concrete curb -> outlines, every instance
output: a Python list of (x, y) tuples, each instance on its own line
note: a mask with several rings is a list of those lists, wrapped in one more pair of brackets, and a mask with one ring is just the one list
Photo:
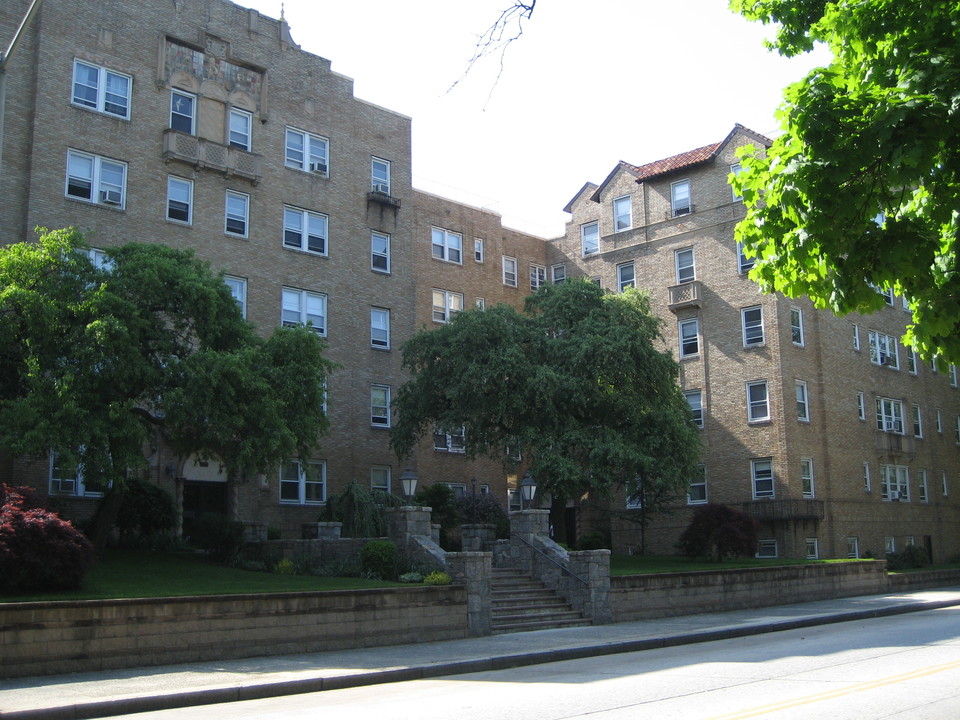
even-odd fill
[(83, 720), (154, 711), (284, 696), (470, 673), (510, 669), (532, 665), (685, 645), (857, 620), (891, 616), (960, 605), (960, 598), (942, 601), (916, 602), (895, 606), (819, 615), (810, 617), (739, 626), (618, 642), (553, 649), (484, 658), (379, 670), (332, 677), (313, 677), (287, 681), (273, 682), (266, 681), (248, 685), (190, 690), (152, 695), (86, 702), (63, 706), (15, 711), (0, 711), (2, 720)]

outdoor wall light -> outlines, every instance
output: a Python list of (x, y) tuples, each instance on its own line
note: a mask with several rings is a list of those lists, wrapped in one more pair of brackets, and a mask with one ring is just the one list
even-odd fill
[(400, 476), (400, 480), (404, 497), (409, 501), (415, 493), (418, 481), (418, 477), (411, 468), (407, 467)]
[(521, 503), (521, 511), (525, 500), (528, 506), (528, 508), (535, 495), (537, 487), (536, 482), (528, 471), (524, 476), (520, 483)]

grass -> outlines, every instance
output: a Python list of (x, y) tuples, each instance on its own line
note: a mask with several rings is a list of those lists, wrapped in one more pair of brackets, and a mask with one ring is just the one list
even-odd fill
[(748, 558), (732, 558), (720, 563), (691, 559), (680, 556), (657, 556), (621, 555), (613, 554), (610, 561), (611, 576), (620, 576), (640, 574), (700, 571), (807, 564), (831, 562), (847, 562), (845, 560), (764, 559)]
[(33, 595), (0, 596), (0, 602), (75, 600), (181, 596), (361, 589), (387, 587), (396, 587), (397, 583), (356, 578), (285, 575), (230, 568), (212, 563), (194, 555), (125, 550), (112, 550), (88, 572), (81, 590)]

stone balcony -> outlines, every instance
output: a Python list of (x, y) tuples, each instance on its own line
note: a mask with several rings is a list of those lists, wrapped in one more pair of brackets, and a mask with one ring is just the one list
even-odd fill
[(741, 510), (759, 521), (798, 520), (811, 520), (818, 521), (824, 519), (824, 501), (809, 499), (772, 499), (741, 503)]
[(903, 435), (893, 432), (882, 431), (878, 430), (875, 436), (875, 445), (880, 454), (897, 457), (900, 456), (913, 456), (917, 450), (914, 436)]
[(700, 281), (692, 281), (668, 287), (668, 308), (673, 311), (689, 307), (701, 307), (702, 303), (702, 287)]
[(255, 185), (259, 184), (261, 177), (261, 156), (238, 148), (214, 142), (204, 138), (168, 129), (163, 134), (163, 150), (162, 159), (166, 164), (172, 161), (184, 163), (198, 169), (206, 168), (222, 172), (227, 176), (237, 176), (249, 180)]

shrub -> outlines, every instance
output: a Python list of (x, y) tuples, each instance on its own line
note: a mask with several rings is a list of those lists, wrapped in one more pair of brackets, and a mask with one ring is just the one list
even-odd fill
[(510, 533), (509, 519), (506, 511), (493, 495), (488, 493), (475, 495), (471, 493), (456, 499), (457, 518), (458, 524), (486, 523), (495, 525), (496, 538), (508, 538)]
[(610, 542), (606, 534), (600, 531), (595, 531), (585, 534), (579, 541), (578, 546), (580, 550), (585, 550), (610, 549)]
[(391, 580), (397, 578), (398, 554), (397, 546), (393, 542), (386, 540), (373, 540), (363, 546), (360, 553), (360, 560), (361, 570), (370, 577), (383, 580)]
[(442, 483), (436, 483), (417, 490), (413, 501), (420, 506), (430, 507), (432, 511), (431, 516), (432, 522), (440, 525), (440, 545), (447, 550), (459, 549), (452, 543), (452, 529), (459, 525), (456, 497), (450, 487)]
[(0, 484), (0, 592), (16, 594), (74, 589), (80, 587), (86, 571), (93, 561), (93, 547), (83, 534), (56, 514), (36, 505), (43, 501), (29, 488), (15, 488)]
[(123, 491), (115, 524), (120, 531), (122, 545), (128, 545), (134, 536), (146, 537), (170, 532), (174, 527), (176, 518), (174, 501), (170, 493), (148, 482), (134, 479), (128, 481)]
[(682, 534), (678, 543), (681, 552), (688, 557), (708, 557), (720, 562), (726, 557), (749, 557), (755, 555), (757, 548), (757, 521), (745, 513), (725, 505), (711, 503), (700, 507), (696, 510), (689, 525)]
[(922, 548), (915, 545), (908, 545), (901, 553), (892, 553), (886, 555), (888, 571), (895, 571), (924, 568), (930, 564), (930, 560), (927, 551)]
[(218, 561), (225, 561), (233, 558), (239, 554), (244, 543), (244, 526), (242, 522), (232, 520), (219, 513), (208, 512), (202, 515), (197, 519), (192, 537), (192, 541), (199, 547), (207, 552), (211, 559)]
[(274, 572), (278, 574), (289, 575), (296, 574), (296, 567), (294, 562), (288, 558), (283, 558), (273, 566)]
[(400, 575), (398, 579), (403, 583), (420, 583), (424, 582), (424, 575), (418, 572), (409, 572)]
[(452, 579), (450, 575), (445, 572), (439, 571), (433, 571), (424, 578), (424, 585), (448, 585), (452, 583)]
[(340, 494), (329, 496), (321, 520), (342, 522), (341, 537), (366, 538), (381, 537), (386, 534), (386, 521), (384, 508), (402, 504), (402, 500), (394, 495), (380, 491), (371, 491), (355, 481), (347, 485)]

